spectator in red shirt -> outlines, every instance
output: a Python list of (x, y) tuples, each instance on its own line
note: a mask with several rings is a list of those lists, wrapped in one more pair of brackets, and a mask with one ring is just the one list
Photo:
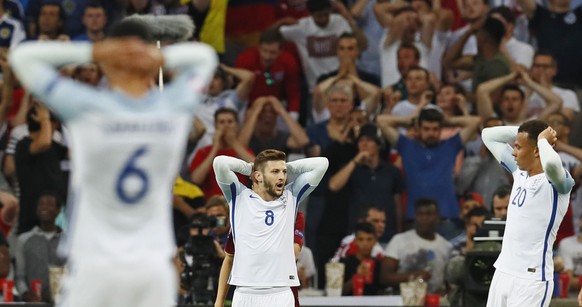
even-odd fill
[(259, 97), (264, 96), (274, 96), (282, 100), (286, 100), (287, 108), (294, 120), (298, 118), (300, 102), (300, 88), (298, 63), (290, 53), (281, 49), (284, 41), (280, 33), (272, 29), (263, 32), (260, 38), (260, 45), (257, 47), (252, 47), (247, 49), (239, 55), (234, 66), (255, 72), (255, 81), (248, 101), (253, 101)]
[[(250, 149), (241, 143), (237, 136), (239, 130), (238, 115), (237, 111), (227, 108), (220, 108), (215, 113), (214, 117), (215, 127), (215, 131), (212, 144), (202, 148), (197, 151), (189, 168), (191, 174), (191, 178), (194, 183), (202, 188), (204, 195), (208, 198), (215, 195), (223, 195), (216, 181), (214, 172), (212, 166), (213, 160), (216, 156), (225, 155), (239, 158), (248, 162), (254, 161), (254, 155)], [(245, 178), (239, 174), (239, 181), (246, 182)]]

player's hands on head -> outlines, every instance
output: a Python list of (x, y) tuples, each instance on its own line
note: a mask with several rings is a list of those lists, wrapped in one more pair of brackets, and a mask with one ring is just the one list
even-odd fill
[(549, 127), (548, 127), (538, 135), (538, 140), (546, 139), (549, 143), (549, 144), (553, 146), (556, 144), (557, 140), (557, 133), (553, 128)]
[(112, 70), (122, 70), (131, 72), (137, 74), (151, 76), (155, 75), (163, 64), (163, 56), (160, 50), (153, 45), (144, 42), (135, 38), (117, 38), (115, 39), (107, 39), (103, 41), (95, 43), (93, 47), (93, 57), (94, 61), (100, 64), (106, 74)]

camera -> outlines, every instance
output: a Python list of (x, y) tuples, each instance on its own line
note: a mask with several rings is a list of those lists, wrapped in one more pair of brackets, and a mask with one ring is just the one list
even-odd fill
[(485, 306), (490, 285), (495, 271), (494, 264), (498, 257), (501, 250), (501, 244), (505, 228), (505, 221), (497, 218), (493, 218), (489, 220), (485, 220), (483, 226), (478, 230), (474, 239), (474, 249), (465, 255), (465, 290), (466, 288), (465, 302), (471, 306)]
[(196, 233), (190, 235), (188, 240), (184, 246), (184, 252), (180, 254), (180, 258), (184, 266), (184, 270), (181, 274), (181, 286), (187, 293), (184, 299), (184, 304), (197, 304), (206, 305), (214, 302), (218, 279), (219, 258), (214, 240), (211, 236), (205, 234), (209, 229), (220, 225), (219, 219), (202, 214), (198, 214), (193, 217), (189, 227), (189, 233)]

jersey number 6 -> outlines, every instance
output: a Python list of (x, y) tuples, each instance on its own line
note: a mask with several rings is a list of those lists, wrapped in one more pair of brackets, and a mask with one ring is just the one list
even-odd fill
[[(116, 182), (116, 195), (125, 203), (130, 204), (134, 204), (140, 201), (145, 195), (148, 189), (149, 181), (147, 176), (144, 170), (138, 168), (135, 164), (136, 160), (147, 152), (146, 146), (144, 146), (137, 149), (130, 157), (125, 164)], [(139, 181), (140, 189), (131, 193), (124, 188), (124, 186), (131, 177), (135, 177)]]

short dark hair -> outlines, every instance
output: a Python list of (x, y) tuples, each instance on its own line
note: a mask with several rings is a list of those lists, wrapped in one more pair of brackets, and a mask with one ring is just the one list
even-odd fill
[[(36, 115), (36, 108), (32, 105), (27, 112), (26, 116), (26, 120), (27, 126), (29, 132), (36, 132), (40, 131), (41, 127), (39, 122), (37, 122), (34, 118)], [(54, 114), (54, 113), (50, 112), (50, 121), (53, 122), (58, 122), (57, 118)]]
[(260, 152), (255, 158), (253, 165), (253, 170), (255, 171), (260, 170), (261, 172), (264, 168), (264, 165), (269, 161), (286, 161), (286, 155), (284, 152), (277, 150), (272, 149), (268, 149)]
[(365, 207), (359, 211), (359, 220), (364, 221), (368, 218), (370, 211), (371, 210), (375, 210), (379, 212), (385, 212), (385, 211), (377, 206), (372, 205), (372, 206)]
[(276, 29), (266, 29), (268, 30), (263, 31), (260, 36), (259, 41), (260, 44), (265, 44), (278, 43), (281, 47), (282, 43), (283, 45), (284, 39), (281, 33)]
[(551, 52), (547, 50), (542, 50), (544, 49), (537, 51), (534, 55), (533, 59), (534, 61), (536, 57), (541, 56), (546, 56), (551, 57), (553, 66), (557, 66), (557, 61), (555, 57), (552, 52)]
[(487, 17), (483, 26), (482, 29), (490, 38), (496, 45), (500, 44), (505, 34), (505, 27), (503, 23), (499, 20), (495, 18), (491, 17)]
[(441, 87), (441, 89), (445, 87), (452, 87), (455, 94), (467, 95), (466, 94), (466, 92), (464, 88), (458, 83), (443, 83)]
[(224, 114), (232, 114), (234, 117), (236, 122), (238, 123), (238, 113), (233, 109), (225, 107), (222, 107), (215, 111), (214, 116), (215, 123), (219, 115)]
[(503, 86), (501, 90), (501, 95), (502, 97), (504, 93), (508, 91), (515, 91), (519, 92), (521, 99), (523, 100), (525, 99), (525, 95), (523, 91), (518, 85), (512, 84), (507, 84)]
[(365, 233), (373, 235), (375, 238), (376, 236), (376, 230), (374, 226), (371, 223), (367, 222), (360, 222), (355, 225), (354, 233), (356, 233), (360, 231)]
[(128, 19), (124, 19), (113, 25), (109, 31), (106, 37), (113, 38), (121, 38), (136, 37), (144, 42), (151, 43), (155, 41), (154, 36), (152, 30), (148, 24), (138, 19), (134, 18), (130, 18)]
[(405, 77), (405, 78), (408, 77), (408, 74), (413, 71), (421, 71), (425, 73), (426, 80), (429, 82), (430, 82), (430, 73), (426, 68), (419, 66), (412, 66), (408, 71)]
[(415, 58), (415, 59), (419, 60), (421, 56), (420, 53), (419, 49), (413, 44), (409, 42), (403, 42), (399, 47), (397, 51), (397, 55), (401, 50), (405, 49), (409, 49), (413, 51)]
[(545, 130), (548, 126), (549, 125), (545, 122), (540, 120), (529, 120), (519, 126), (518, 130), (518, 134), (519, 133), (523, 132), (528, 134), (528, 139), (534, 142), (535, 143), (537, 143), (537, 139), (540, 133)]
[(102, 5), (100, 1), (91, 1), (85, 6), (85, 10), (89, 8), (94, 8), (92, 9), (99, 8), (106, 10), (105, 9), (103, 5)]
[(551, 113), (546, 117), (549, 118), (549, 116), (558, 116), (562, 118), (563, 124), (565, 126), (570, 127), (571, 123), (568, 117), (563, 113), (559, 111), (556, 111)]
[(37, 205), (39, 200), (43, 197), (53, 197), (58, 208), (61, 208), (62, 206), (62, 202), (61, 197), (59, 193), (53, 190), (43, 190), (39, 195), (37, 199)]
[(330, 0), (308, 0), (307, 3), (307, 8), (310, 13), (314, 13), (327, 10), (331, 10), (332, 9), (332, 5)]
[(511, 194), (512, 186), (507, 184), (505, 184), (498, 187), (497, 188), (494, 192), (493, 195), (493, 197), (503, 198)]
[(419, 127), (421, 125), (423, 121), (426, 122), (437, 122), (442, 126), (444, 119), (444, 117), (442, 113), (438, 110), (433, 108), (428, 108), (430, 109), (424, 109), (420, 111), (417, 122)]
[(413, 7), (409, 6), (404, 6), (400, 8), (399, 8), (394, 11), (393, 16), (395, 17), (403, 13), (408, 12), (418, 12)]
[(510, 24), (515, 25), (515, 15), (511, 9), (510, 9), (506, 6), (499, 6), (490, 10), (489, 15), (490, 17), (494, 14), (499, 14), (506, 22)]
[(438, 203), (435, 199), (429, 198), (419, 198), (415, 203), (415, 211), (416, 211), (424, 207), (428, 207), (433, 206), (437, 209), (438, 212)]
[(486, 218), (490, 217), (491, 213), (486, 208), (479, 206), (477, 207), (475, 207), (470, 210), (469, 210), (465, 216), (465, 222), (470, 222), (468, 221), (472, 218), (471, 217), (479, 216), (483, 216)]

